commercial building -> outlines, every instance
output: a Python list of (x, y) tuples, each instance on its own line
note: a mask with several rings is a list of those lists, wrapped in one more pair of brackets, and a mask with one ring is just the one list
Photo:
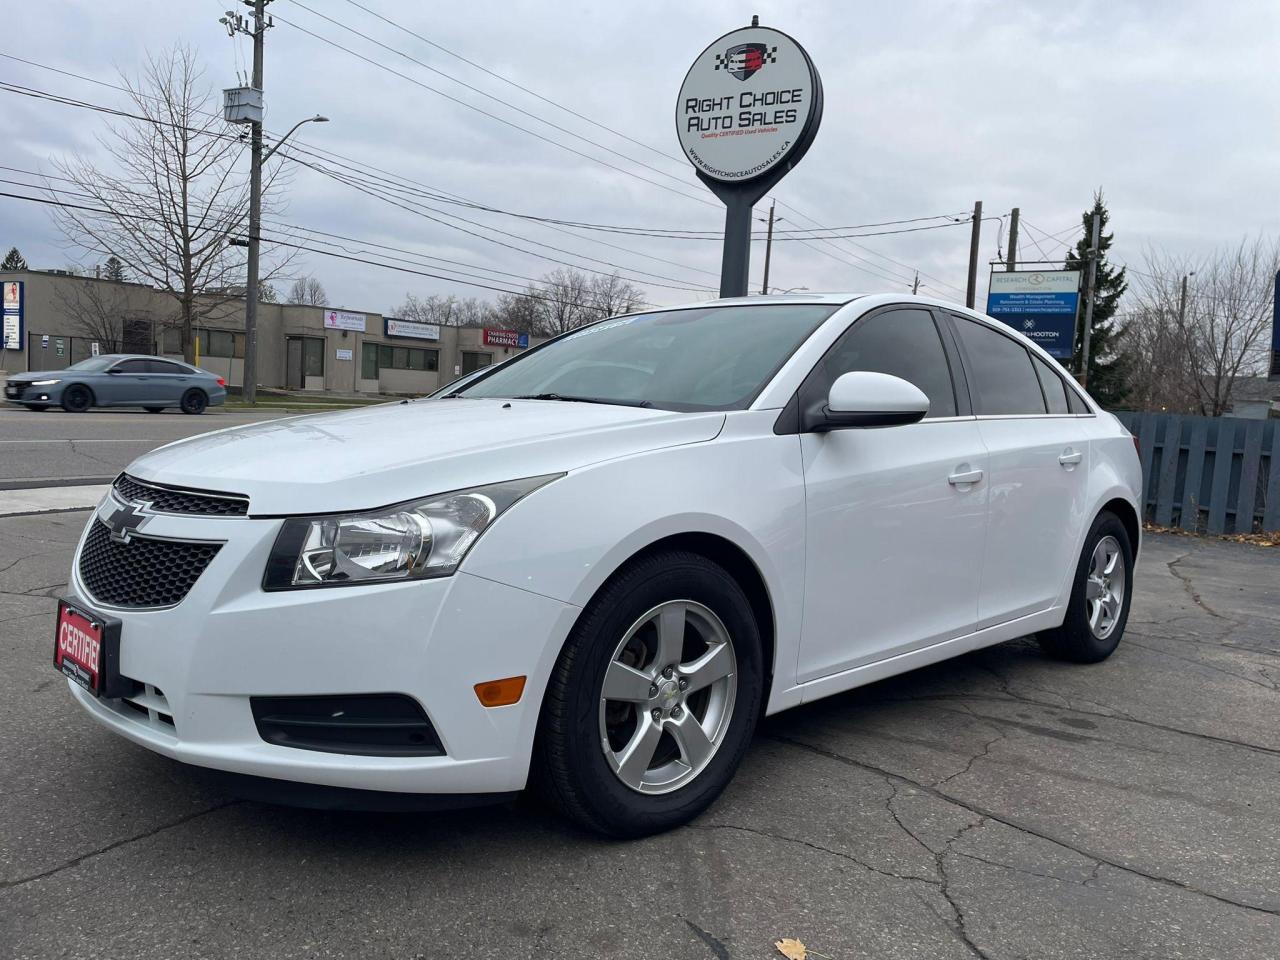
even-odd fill
[[(415, 323), (367, 311), (261, 302), (258, 312), (258, 384), (263, 387), (354, 394), (423, 394), (468, 372), (505, 360), (544, 340), (521, 331)], [(96, 352), (138, 352), (182, 358), (175, 298), (148, 286), (46, 271), (0, 272), (0, 284), (5, 293), (4, 336), (0, 367), (10, 372), (63, 368)], [(196, 331), (200, 367), (225, 377), (230, 386), (243, 385), (244, 307), (243, 296), (203, 297)]]

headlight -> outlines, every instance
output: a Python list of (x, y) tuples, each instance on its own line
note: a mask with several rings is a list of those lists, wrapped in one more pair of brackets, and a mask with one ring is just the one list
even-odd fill
[(30, 385), (39, 387), (55, 385), (61, 381), (58, 379), (45, 379), (47, 380), (32, 381)]
[(457, 491), (364, 513), (287, 519), (278, 535), (268, 561), (263, 586), (267, 591), (443, 577), (452, 574), (486, 527), (521, 498), (564, 474), (551, 474)]

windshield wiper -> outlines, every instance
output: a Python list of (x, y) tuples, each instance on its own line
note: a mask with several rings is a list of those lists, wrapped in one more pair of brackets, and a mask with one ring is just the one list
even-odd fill
[(652, 402), (644, 400), (613, 399), (560, 394), (552, 392), (514, 396), (510, 399), (574, 402), (627, 406), (645, 408), (652, 407)]

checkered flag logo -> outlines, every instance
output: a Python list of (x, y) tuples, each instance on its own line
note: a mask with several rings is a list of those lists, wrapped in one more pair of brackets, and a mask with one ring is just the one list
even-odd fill
[(715, 71), (725, 70), (738, 79), (744, 81), (770, 63), (777, 62), (777, 47), (759, 43), (749, 43), (730, 47), (722, 54), (715, 54)]

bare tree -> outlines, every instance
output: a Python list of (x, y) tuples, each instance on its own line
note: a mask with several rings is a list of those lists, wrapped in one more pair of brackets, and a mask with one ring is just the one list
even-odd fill
[[(1220, 416), (1231, 407), (1234, 387), (1240, 379), (1266, 373), (1266, 340), (1272, 319), (1271, 290), (1280, 260), (1280, 243), (1259, 237), (1196, 259), (1147, 251), (1145, 269), (1137, 278), (1137, 308), (1126, 327), (1133, 333), (1146, 372), (1134, 382), (1140, 391), (1159, 401), (1162, 408), (1187, 409), (1209, 416)], [(1181, 296), (1186, 276), (1187, 296)]]
[(407, 294), (405, 300), (393, 310), (394, 316), (403, 319), (446, 326), (479, 326), (493, 321), (496, 315), (493, 305), (476, 297), (463, 298), (435, 295), (423, 297)]
[(175, 306), (173, 322), (180, 330), (185, 359), (194, 360), (194, 328), (202, 318), (243, 293), (244, 261), (227, 239), (243, 235), (247, 218), (247, 177), (236, 171), (243, 144), (220, 118), (219, 103), (189, 47), (179, 46), (148, 58), (138, 77), (121, 76), (134, 116), (109, 125), (107, 133), (98, 138), (114, 169), (101, 169), (83, 157), (71, 156), (55, 162), (58, 172), (89, 198), (77, 206), (52, 207), (55, 219), (70, 243), (94, 257), (115, 256), (134, 277), (172, 296)]
[(590, 285), (590, 292), (592, 304), (600, 318), (632, 312), (644, 304), (644, 291), (624, 280), (616, 273), (607, 276), (599, 275), (593, 278)]
[(539, 316), (542, 303), (533, 296), (526, 294), (501, 294), (493, 311), (492, 323), (503, 328), (538, 332), (540, 328)]
[(65, 316), (69, 317), (74, 332), (78, 332), (88, 339), (99, 342), (108, 353), (141, 347), (143, 352), (150, 352), (152, 335), (151, 319), (146, 311), (130, 306), (129, 291), (118, 284), (85, 278), (57, 285), (55, 295)]
[(326, 306), (328, 302), (327, 294), (321, 283), (312, 276), (302, 276), (294, 280), (289, 290), (286, 302), (293, 305)]

